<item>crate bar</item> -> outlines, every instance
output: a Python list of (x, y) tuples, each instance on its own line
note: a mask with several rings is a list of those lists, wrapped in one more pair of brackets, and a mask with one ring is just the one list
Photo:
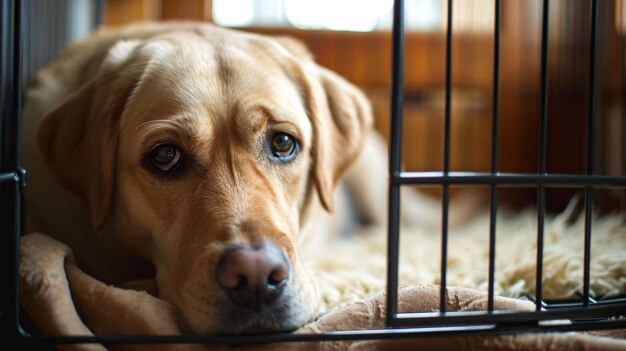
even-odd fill
[[(626, 327), (626, 320), (616, 320), (596, 322), (582, 321), (575, 321), (571, 324), (550, 325), (537, 323), (531, 325), (526, 322), (532, 319), (534, 315), (543, 315), (553, 311), (513, 313), (500, 311), (496, 311), (490, 315), (497, 319), (503, 319), (500, 324), (493, 322), (484, 323), (484, 316), (475, 315), (469, 316), (452, 316), (444, 318), (465, 317), (461, 323), (465, 325), (414, 327), (410, 328), (357, 330), (327, 332), (318, 334), (296, 334), (292, 333), (257, 335), (230, 336), (188, 335), (150, 335), (146, 336), (132, 335), (66, 336), (27, 337), (34, 342), (42, 342), (59, 344), (88, 343), (202, 343), (242, 344), (261, 343), (290, 342), (333, 341), (368, 340), (451, 335), (499, 334), (520, 331), (530, 332), (537, 331), (565, 331), (622, 328)], [(594, 307), (582, 310), (586, 317), (595, 317), (607, 312), (607, 308), (596, 312)], [(562, 313), (550, 313), (550, 317), (542, 320), (565, 319), (560, 315), (579, 311), (569, 310)]]
[[(571, 308), (574, 307), (584, 307), (583, 303), (580, 301), (574, 302), (570, 301), (566, 302), (544, 302), (544, 307), (547, 309)], [(589, 303), (595, 306), (608, 305), (613, 304), (618, 306), (623, 305), (621, 306), (626, 306), (626, 298), (613, 298), (605, 300), (596, 300), (590, 297)]]
[(0, 184), (7, 182), (19, 182), (20, 178), (19, 179), (19, 174), (15, 172), (10, 172), (6, 173), (1, 173), (0, 176)]
[[(539, 153), (539, 174), (547, 174), (547, 139), (548, 117), (548, 84), (549, 34), (549, 0), (543, 0), (542, 23), (541, 56), (541, 111), (540, 130)], [(537, 243), (536, 266), (536, 289), (535, 293), (536, 299), (536, 309), (541, 310), (542, 294), (543, 262), (544, 232), (545, 208), (545, 199), (546, 193), (545, 188), (545, 184), (538, 184), (537, 197)]]
[(11, 279), (15, 287), (11, 302), (13, 304), (11, 314), (15, 316), (15, 325), (18, 329), (21, 328), (18, 317), (20, 312), (19, 299), (20, 288), (19, 285), (20, 280), (18, 268), (20, 264), (20, 240), (22, 220), (22, 203), (21, 190), (26, 184), (26, 171), (21, 168), (21, 142), (22, 90), (23, 76), (22, 78), (23, 48), (23, 13), (22, 8), (23, 4), (21, 0), (15, 0), (14, 5), (14, 21), (13, 62), (14, 68), (13, 87), (14, 101), (13, 114), (10, 119), (12, 122), (13, 150), (14, 157), (11, 163), (21, 181), (14, 184), (14, 211), (13, 215), (14, 229), (11, 240), (11, 245), (14, 252), (11, 256), (13, 259), (13, 263), (10, 267), (13, 271)]
[(606, 319), (610, 316), (616, 316), (626, 313), (626, 304), (622, 303), (618, 304), (590, 305), (584, 308), (581, 302), (578, 307), (566, 308), (557, 308), (546, 310), (527, 312), (495, 310), (497, 311), (473, 311), (451, 312), (442, 313), (438, 312), (416, 313), (401, 313), (398, 315), (396, 327), (406, 326), (451, 325), (463, 324), (496, 323), (523, 323), (527, 326), (532, 323), (543, 321), (566, 320), (592, 318)]
[(390, 156), (389, 175), (390, 181), (389, 188), (387, 268), (387, 295), (386, 320), (387, 326), (391, 325), (397, 314), (398, 277), (399, 263), (399, 250), (400, 240), (399, 236), (400, 226), (400, 183), (399, 175), (401, 171), (402, 145), (403, 91), (404, 45), (404, 0), (395, 0), (394, 5), (394, 13), (392, 37), (393, 44), (392, 63), (392, 81), (391, 104)]
[[(499, 76), (500, 64), (500, 31), (501, 1), (495, 0), (494, 29), (494, 55), (493, 62), (494, 66), (493, 77), (493, 91), (492, 122), (492, 148), (491, 152), (492, 158), (491, 171), (494, 176), (498, 171), (499, 155), (499, 102), (500, 96), (499, 92), (500, 84)], [(490, 187), (491, 194), (490, 211), (489, 244), (488, 293), (488, 310), (493, 312), (494, 306), (494, 292), (495, 270), (495, 256), (497, 213), (498, 200), (497, 195), (497, 188), (494, 183)]]
[[(0, 147), (0, 172), (2, 176), (2, 187), (0, 187), (0, 198), (3, 200), (0, 205), (0, 221), (3, 227), (2, 233), (4, 238), (2, 253), (3, 260), (2, 269), (2, 278), (9, 282), (10, 288), (3, 290), (0, 311), (0, 320), (2, 327), (9, 331), (9, 339), (17, 336), (19, 309), (18, 301), (19, 291), (18, 265), (19, 259), (19, 246), (21, 197), (20, 191), (25, 182), (21, 178), (25, 174), (20, 169), (20, 148), (21, 84), (21, 52), (22, 4), (20, 0), (2, 2), (0, 10), (1, 19), (0, 23), (2, 36), (1, 79), (2, 109)], [(12, 186), (7, 182), (13, 182)]]
[[(588, 134), (587, 167), (587, 175), (592, 175), (594, 172), (595, 136), (595, 111), (596, 103), (595, 94), (597, 78), (596, 73), (596, 54), (598, 23), (598, 4), (597, 0), (591, 0), (590, 57), (590, 66), (588, 116)], [(590, 186), (585, 186), (585, 219), (584, 242), (583, 290), (583, 302), (586, 307), (589, 303), (590, 295), (590, 275), (591, 245), (593, 205), (593, 188)]]
[(603, 329), (614, 329), (626, 327), (626, 320), (612, 320), (610, 321), (594, 322), (582, 321), (573, 323), (569, 325), (554, 325), (538, 324), (530, 325), (522, 321), (518, 324), (513, 324), (480, 323), (472, 325), (454, 326), (435, 326), (389, 329), (354, 330), (328, 332), (317, 334), (296, 334), (292, 333), (261, 335), (227, 336), (187, 335), (182, 336), (174, 335), (150, 335), (146, 336), (132, 335), (69, 336), (57, 336), (27, 337), (33, 342), (42, 342), (53, 344), (100, 343), (110, 344), (117, 343), (129, 344), (134, 343), (163, 343), (214, 343), (239, 345), (250, 344), (285, 342), (340, 341), (390, 339), (453, 335), (490, 335), (516, 332), (520, 331), (533, 332), (586, 330)]
[(502, 173), (460, 172), (450, 172), (446, 174), (442, 172), (401, 172), (398, 178), (391, 180), (398, 183), (414, 185), (437, 185), (446, 184), (471, 185), (525, 186), (534, 187), (540, 184), (552, 186), (569, 187), (579, 188), (587, 185), (597, 187), (604, 187), (609, 188), (616, 187), (621, 188), (626, 187), (626, 178), (622, 176), (592, 175), (591, 176), (570, 174), (543, 174)]
[(160, 344), (183, 343), (213, 343), (239, 345), (254, 344), (266, 344), (280, 342), (307, 342), (330, 341), (350, 341), (371, 340), (424, 337), (434, 334), (441, 335), (465, 335), (488, 332), (493, 333), (495, 325), (483, 324), (484, 325), (448, 326), (417, 328), (387, 329), (352, 330), (327, 332), (316, 334), (300, 334), (290, 333), (230, 336), (192, 335), (146, 335), (111, 335), (89, 336), (55, 336), (33, 337), (32, 341), (41, 341), (52, 344), (101, 343), (107, 344), (111, 343), (124, 344), (141, 343)]
[[(448, 0), (447, 5), (447, 22), (446, 45), (446, 84), (445, 88), (446, 92), (445, 99), (445, 116), (444, 139), (444, 174), (448, 174), (450, 170), (451, 118), (452, 79), (452, 53), (453, 17), (453, 0)], [(449, 211), (449, 184), (443, 184), (442, 219), (441, 257), (440, 298), (440, 311), (445, 313), (446, 309), (447, 267), (448, 235)]]

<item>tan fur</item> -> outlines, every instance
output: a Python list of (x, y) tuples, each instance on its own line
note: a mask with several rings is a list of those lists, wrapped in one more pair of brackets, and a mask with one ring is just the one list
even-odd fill
[[(213, 276), (219, 256), (226, 246), (272, 240), (284, 250), (292, 270), (287, 290), (289, 315), (284, 321), (267, 321), (269, 330), (293, 330), (315, 317), (319, 303), (318, 289), (309, 271), (302, 265), (298, 248), (320, 229), (316, 224), (321, 205), (327, 209), (333, 208), (333, 189), (361, 149), (372, 118), (370, 107), (361, 92), (343, 79), (315, 64), (298, 46), (260, 36), (217, 28), (206, 24), (178, 23), (135, 26), (111, 32), (103, 31), (69, 49), (40, 73), (28, 94), (25, 109), (25, 164), (31, 171), (31, 185), (26, 192), (27, 230), (46, 232), (72, 247), (80, 268), (105, 282), (119, 284), (155, 276), (158, 296), (176, 305), (190, 331), (197, 333), (220, 333), (236, 331), (221, 308), (226, 297)], [(187, 155), (185, 171), (179, 176), (164, 180), (147, 171), (142, 162), (150, 149), (163, 140), (176, 141)], [(301, 141), (301, 154), (290, 164), (271, 163), (264, 148), (271, 131), (287, 131)]]

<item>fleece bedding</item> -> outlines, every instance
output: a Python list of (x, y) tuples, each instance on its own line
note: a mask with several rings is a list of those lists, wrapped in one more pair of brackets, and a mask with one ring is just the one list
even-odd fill
[[(43, 333), (55, 335), (130, 334), (135, 335), (148, 334), (171, 335), (180, 333), (175, 308), (168, 303), (146, 293), (109, 286), (90, 277), (75, 266), (71, 250), (65, 245), (43, 234), (28, 234), (21, 239), (21, 301), (24, 308)], [(294, 333), (317, 333), (341, 330), (384, 328), (384, 302), (386, 242), (384, 228), (370, 228), (363, 232), (331, 242), (310, 264), (317, 273), (323, 302), (320, 318)], [(366, 340), (355, 342), (324, 342), (253, 345), (242, 347), (251, 350), (283, 349), (288, 350), (428, 349), (455, 350), (554, 350), (626, 350), (625, 330), (613, 330), (593, 333), (550, 333), (489, 336), (460, 336), (441, 338), (436, 337), (389, 340)], [(496, 297), (495, 309), (516, 310), (534, 310), (534, 304), (523, 299), (534, 292), (536, 241), (536, 218), (532, 210), (521, 213), (503, 214), (498, 221), (496, 260), (496, 293), (505, 297)], [(451, 231), (449, 240), (447, 310), (483, 310), (486, 304), (488, 241), (488, 218), (486, 214)], [(403, 228), (401, 237), (399, 311), (437, 312), (439, 301), (440, 238), (437, 229)], [(571, 221), (571, 210), (547, 219), (544, 242), (544, 297), (548, 299), (573, 298), (582, 289), (582, 251), (584, 227), (582, 219)], [(598, 298), (622, 295), (626, 287), (626, 231), (619, 216), (606, 216), (594, 220), (592, 247), (591, 284), (592, 294)], [(63, 350), (145, 350), (147, 345), (65, 344), (57, 347)], [(150, 350), (183, 350), (232, 349), (229, 345), (152, 344)]]
[[(357, 235), (340, 238), (328, 245), (311, 263), (315, 268), (323, 297), (323, 311), (329, 311), (344, 303), (355, 301), (384, 291), (386, 282), (386, 228), (369, 228)], [(536, 282), (537, 231), (537, 214), (534, 208), (519, 212), (504, 212), (498, 216), (496, 231), (496, 257), (494, 289), (497, 295), (515, 298), (524, 298), (534, 295)], [(550, 215), (545, 219), (542, 291), (545, 300), (557, 300), (578, 299), (583, 289), (584, 216), (579, 215), (572, 219), (576, 203), (572, 202), (565, 211), (557, 215)], [(593, 220), (590, 275), (590, 295), (599, 298), (614, 297), (626, 293), (626, 228), (620, 215), (605, 215)], [(448, 242), (447, 285), (469, 287), (486, 292), (488, 284), (489, 234), (489, 213), (485, 211), (468, 222), (450, 229)], [(400, 232), (399, 281), (401, 287), (440, 283), (441, 257), (441, 237), (439, 228), (405, 227)]]

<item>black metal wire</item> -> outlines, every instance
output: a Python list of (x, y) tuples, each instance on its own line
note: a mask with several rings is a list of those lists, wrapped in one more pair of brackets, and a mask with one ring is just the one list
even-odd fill
[(3, 183), (8, 183), (19, 182), (19, 174), (16, 172), (7, 172), (9, 173), (4, 173), (0, 174), (0, 184)]
[[(499, 117), (500, 91), (500, 30), (501, 0), (495, 0), (494, 31), (493, 87), (492, 126), (492, 148), (491, 152), (492, 158), (491, 171), (492, 175), (497, 174), (499, 161)], [(488, 311), (493, 311), (494, 307), (494, 292), (495, 270), (496, 238), (497, 213), (498, 201), (496, 185), (491, 185), (490, 190), (491, 194), (490, 209), (489, 242), (488, 292)]]
[(440, 185), (445, 184), (468, 185), (492, 185), (503, 186), (534, 187), (542, 184), (547, 186), (580, 188), (587, 185), (596, 187), (611, 188), (613, 187), (620, 188), (626, 187), (626, 177), (622, 176), (594, 175), (558, 174), (534, 174), (512, 173), (503, 173), (499, 172), (495, 174), (490, 173), (472, 172), (451, 172), (447, 173), (441, 172), (401, 172), (398, 177), (393, 178), (391, 183), (417, 185)]
[[(602, 302), (583, 308), (582, 303), (566, 304), (561, 308), (557, 305), (547, 305), (550, 309), (542, 312), (481, 311), (418, 313), (403, 313), (395, 320), (394, 326), (421, 326), (417, 328), (403, 328), (335, 331), (318, 334), (298, 334), (288, 333), (236, 336), (188, 335), (151, 335), (147, 336), (139, 335), (60, 336), (32, 337), (32, 339), (52, 343), (198, 343), (246, 344), (257, 343), (366, 340), (421, 337), (432, 336), (479, 334), (497, 334), (524, 331), (525, 332), (541, 331), (584, 330), (622, 328), (626, 327), (626, 319), (607, 321), (602, 319), (608, 314), (626, 314), (626, 306), (621, 298), (622, 305), (615, 308), (615, 303)], [(571, 321), (571, 324), (545, 324), (540, 322), (567, 319), (576, 315), (580, 320)]]
[[(99, 343), (110, 344), (116, 343), (121, 344), (144, 344), (199, 343), (212, 343), (237, 345), (294, 342), (343, 341), (416, 338), (437, 336), (484, 335), (511, 333), (522, 331), (529, 332), (547, 332), (580, 330), (613, 329), (626, 327), (626, 320), (613, 320), (600, 323), (583, 321), (565, 325), (533, 324), (505, 324), (499, 325), (487, 322), (463, 325), (430, 326), (417, 328), (403, 328), (364, 330), (354, 330), (330, 332), (319, 334), (295, 334), (291, 333), (241, 336), (173, 335), (151, 335), (147, 336), (139, 335), (110, 335), (88, 336), (48, 336), (32, 338), (33, 341), (54, 344)], [(479, 317), (468, 315), (469, 319), (479, 320)], [(440, 317), (441, 320), (455, 317)], [(473, 312), (464, 312), (469, 315)]]
[[(451, 109), (452, 87), (452, 72), (453, 44), (452, 40), (453, 36), (453, 0), (448, 0), (447, 5), (447, 22), (446, 45), (446, 54), (445, 111), (444, 144), (444, 160), (443, 164), (444, 174), (447, 174), (450, 170), (450, 155), (451, 133)], [(449, 231), (448, 227), (449, 221), (449, 184), (443, 184), (442, 203), (441, 260), (440, 295), (440, 312), (446, 312), (447, 269), (448, 237)]]
[(11, 289), (3, 289), (1, 294), (2, 298), (0, 305), (0, 319), (3, 330), (10, 340), (17, 337), (19, 309), (18, 297), (19, 293), (19, 279), (18, 275), (19, 257), (19, 235), (21, 231), (21, 189), (25, 181), (25, 172), (21, 169), (20, 160), (20, 127), (22, 82), (21, 73), (22, 52), (21, 47), (22, 5), (20, 1), (6, 1), (1, 4), (2, 24), (2, 67), (1, 88), (2, 100), (2, 112), (0, 123), (1, 140), (0, 145), (0, 201), (0, 221), (3, 227), (2, 234), (3, 242), (1, 246), (2, 250), (3, 263), (1, 269), (3, 280), (9, 282)]
[(451, 109), (452, 87), (452, 70), (453, 48), (453, 0), (447, 0), (447, 20), (446, 43), (446, 59), (445, 70), (446, 74), (445, 85), (445, 116), (444, 139), (444, 158), (443, 167), (444, 173), (450, 172), (451, 129)]
[[(543, 0), (542, 25), (541, 54), (541, 107), (539, 153), (539, 174), (543, 175), (547, 173), (547, 139), (548, 117), (548, 108), (549, 48), (549, 0)], [(536, 289), (535, 293), (537, 300), (536, 306), (537, 310), (541, 310), (542, 292), (543, 264), (544, 232), (545, 208), (545, 184), (541, 183), (538, 185), (537, 204), (538, 213), (537, 218), (537, 243), (536, 266)]]
[[(596, 51), (598, 24), (598, 4), (597, 0), (591, 0), (591, 17), (590, 40), (589, 94), (588, 111), (588, 139), (587, 162), (587, 175), (592, 175), (594, 171), (595, 139), (595, 113), (596, 101), (595, 97), (596, 93)], [(584, 243), (583, 289), (583, 302), (587, 307), (590, 297), (590, 272), (591, 250), (591, 239), (593, 208), (593, 188), (590, 186), (585, 186), (585, 220)]]
[[(626, 299), (617, 299), (597, 302), (589, 296), (589, 268), (591, 223), (585, 226), (585, 284), (582, 301), (578, 303), (549, 304), (542, 300), (541, 288), (543, 244), (543, 224), (545, 213), (545, 186), (583, 187), (589, 192), (595, 187), (626, 187), (626, 177), (597, 175), (593, 173), (595, 82), (597, 29), (593, 32), (591, 45), (588, 165), (587, 175), (547, 174), (548, 41), (549, 13), (549, 0), (543, 2), (542, 39), (542, 88), (539, 169), (537, 174), (498, 173), (499, 144), (500, 24), (501, 0), (496, 0), (494, 59), (492, 147), (492, 164), (491, 173), (450, 172), (450, 146), (452, 75), (452, 0), (448, 0), (448, 21), (446, 69), (446, 101), (444, 161), (443, 172), (410, 173), (401, 171), (402, 150), (404, 39), (404, 1), (397, 0), (394, 5), (391, 131), (387, 285), (387, 301), (386, 323), (388, 327), (422, 326), (417, 328), (339, 331), (319, 334), (288, 334), (229, 336), (186, 335), (180, 336), (143, 336), (137, 335), (82, 337), (49, 336), (37, 337), (26, 336), (19, 325), (18, 300), (19, 295), (17, 269), (19, 261), (20, 208), (20, 193), (25, 181), (25, 173), (20, 169), (19, 132), (21, 77), (16, 73), (11, 88), (11, 111), (6, 111), (3, 91), (2, 128), (0, 135), (0, 182), (3, 231), (5, 225), (12, 231), (7, 235), (3, 235), (2, 248), (6, 262), (1, 270), (14, 285), (16, 289), (8, 289), (8, 309), (3, 302), (2, 321), (9, 321), (11, 333), (23, 332), (22, 341), (38, 343), (161, 343), (204, 342), (238, 344), (279, 342), (336, 341), (455, 335), (507, 333), (521, 331), (546, 331), (619, 328), (626, 328), (626, 320), (604, 321), (600, 320), (612, 316), (626, 315)], [(402, 185), (440, 185), (444, 188), (443, 209), (440, 312), (429, 314), (398, 314), (398, 273), (400, 236), (400, 189)], [(449, 185), (489, 185), (491, 189), (489, 288), (488, 310), (477, 312), (445, 312), (449, 197)], [(497, 187), (506, 185), (538, 187), (537, 309), (544, 307), (549, 311), (518, 312), (493, 310), (497, 203)], [(5, 16), (10, 8), (11, 32), (11, 72), (20, 72), (23, 4), (18, 0), (7, 0), (1, 4), (3, 16), (3, 35), (6, 26)], [(543, 325), (541, 321), (576, 318), (572, 325)], [(598, 0), (592, 0), (592, 28), (597, 28)], [(587, 199), (587, 212), (591, 207), (591, 195)], [(2, 49), (8, 48), (3, 36)], [(7, 72), (3, 64), (3, 75)]]
[(14, 154), (13, 166), (21, 181), (14, 185), (14, 209), (13, 220), (15, 224), (15, 228), (11, 242), (14, 252), (12, 256), (14, 260), (11, 266), (13, 270), (13, 275), (11, 280), (15, 285), (15, 291), (12, 297), (12, 310), (11, 314), (15, 316), (18, 323), (19, 309), (19, 294), (20, 290), (19, 285), (19, 273), (18, 269), (20, 262), (20, 255), (19, 238), (21, 234), (22, 216), (21, 212), (22, 206), (21, 190), (26, 182), (26, 173), (21, 167), (21, 141), (22, 87), (23, 80), (22, 75), (22, 51), (23, 45), (22, 38), (22, 25), (23, 21), (22, 6), (22, 2), (19, 0), (15, 1), (14, 46), (13, 57), (15, 68), (15, 76), (13, 80), (14, 105), (13, 126), (12, 134), (15, 145), (13, 150)]
[(404, 0), (396, 0), (394, 4), (394, 16), (392, 36), (393, 46), (392, 63), (391, 122), (390, 162), (389, 169), (390, 184), (389, 188), (387, 270), (387, 295), (386, 324), (390, 325), (396, 317), (397, 311), (399, 257), (400, 207), (400, 184), (396, 181), (401, 171), (402, 147), (403, 103), (403, 96), (404, 40)]
[(535, 322), (552, 320), (569, 319), (573, 316), (580, 319), (606, 316), (607, 313), (618, 315), (626, 313), (626, 306), (622, 305), (617, 307), (612, 304), (595, 304), (584, 307), (582, 303), (572, 304), (574, 307), (553, 308), (548, 310), (530, 312), (498, 311), (476, 311), (448, 312), (444, 314), (439, 312), (423, 313), (404, 313), (399, 315), (399, 319), (406, 323), (414, 326), (429, 325), (435, 325), (440, 323), (451, 324), (494, 323), (519, 323), (518, 327), (531, 322)]

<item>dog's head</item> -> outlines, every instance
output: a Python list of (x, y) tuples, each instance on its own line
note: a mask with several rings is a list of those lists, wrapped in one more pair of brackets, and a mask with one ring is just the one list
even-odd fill
[(199, 26), (146, 39), (122, 41), (113, 46), (99, 64), (98, 74), (47, 116), (39, 131), (40, 149), (49, 169), (62, 184), (82, 198), (89, 209), (93, 227), (125, 250), (154, 263), (159, 296), (177, 305), (189, 330), (198, 333), (262, 332), (292, 330), (314, 318), (320, 301), (312, 274), (300, 262), (295, 242), (310, 206), (316, 202), (331, 210), (333, 188), (359, 151), (372, 116), (368, 103), (357, 89), (333, 73), (315, 64), (297, 43), (206, 26)]

